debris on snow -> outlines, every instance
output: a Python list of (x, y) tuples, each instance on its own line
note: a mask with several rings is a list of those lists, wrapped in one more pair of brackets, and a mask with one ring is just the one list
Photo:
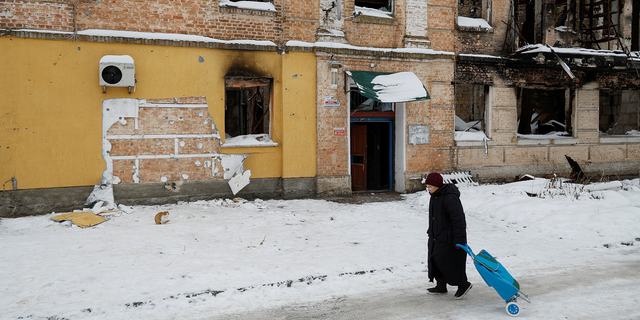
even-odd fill
[(89, 205), (100, 202), (100, 207), (104, 207), (107, 210), (115, 209), (116, 207), (113, 192), (113, 188), (111, 183), (100, 183), (95, 185), (94, 184), (94, 189), (83, 204), (85, 205)]
[(79, 211), (81, 212), (76, 212), (68, 213), (60, 215), (50, 218), (51, 220), (59, 222), (70, 221), (74, 224), (83, 228), (91, 227), (101, 223), (107, 220), (106, 218), (91, 212)]

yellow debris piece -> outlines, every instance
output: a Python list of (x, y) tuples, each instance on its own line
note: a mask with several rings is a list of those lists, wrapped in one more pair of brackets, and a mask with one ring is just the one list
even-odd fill
[(62, 221), (69, 220), (73, 223), (83, 228), (94, 226), (103, 222), (107, 220), (106, 218), (96, 214), (89, 212), (71, 212), (73, 213), (68, 213), (60, 215), (50, 218), (52, 220), (60, 222)]

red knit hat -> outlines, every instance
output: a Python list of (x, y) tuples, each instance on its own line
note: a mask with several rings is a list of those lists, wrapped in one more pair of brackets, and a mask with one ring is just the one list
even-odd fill
[(427, 176), (425, 183), (425, 185), (431, 185), (439, 188), (443, 186), (443, 178), (439, 173), (433, 172)]

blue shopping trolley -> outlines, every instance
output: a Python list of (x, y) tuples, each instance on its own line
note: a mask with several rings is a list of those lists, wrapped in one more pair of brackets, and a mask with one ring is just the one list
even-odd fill
[(520, 291), (520, 285), (496, 259), (483, 249), (476, 255), (472, 252), (471, 248), (467, 245), (456, 244), (456, 246), (465, 250), (473, 260), (475, 266), (481, 276), (488, 286), (492, 287), (496, 290), (500, 297), (506, 301), (506, 312), (511, 316), (517, 316), (520, 312), (520, 308), (517, 302), (518, 298), (522, 299), (531, 304), (531, 302), (528, 296)]

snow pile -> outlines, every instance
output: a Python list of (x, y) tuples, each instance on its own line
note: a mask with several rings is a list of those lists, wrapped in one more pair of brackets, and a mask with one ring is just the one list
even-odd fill
[[(425, 191), (402, 196), (400, 201), (352, 204), (318, 200), (268, 200), (221, 199), (157, 206), (135, 206), (94, 227), (85, 229), (48, 220), (57, 214), (0, 220), (1, 282), (0, 307), (3, 319), (196, 319), (231, 318), (235, 319), (306, 318), (303, 313), (317, 307), (342, 308), (356, 301), (386, 301), (402, 294), (447, 319), (493, 319), (505, 316), (504, 303), (495, 291), (484, 283), (469, 260), (467, 270), (473, 289), (463, 300), (453, 300), (452, 295), (437, 297), (426, 295), (425, 288), (429, 285), (424, 265), (429, 196)], [(531, 297), (533, 304), (521, 304), (523, 318), (637, 319), (640, 281), (637, 271), (640, 266), (640, 179), (607, 183), (582, 189), (577, 196), (568, 191), (579, 186), (542, 179), (535, 179), (502, 185), (461, 186), (461, 199), (466, 210), (469, 245), (476, 252), (484, 248), (498, 259), (520, 283), (523, 292)], [(155, 214), (170, 211), (171, 222), (159, 225), (154, 223)], [(370, 308), (356, 309), (359, 319), (389, 318), (366, 316)], [(415, 318), (398, 313), (397, 318)], [(544, 193), (565, 188), (566, 192)]]

